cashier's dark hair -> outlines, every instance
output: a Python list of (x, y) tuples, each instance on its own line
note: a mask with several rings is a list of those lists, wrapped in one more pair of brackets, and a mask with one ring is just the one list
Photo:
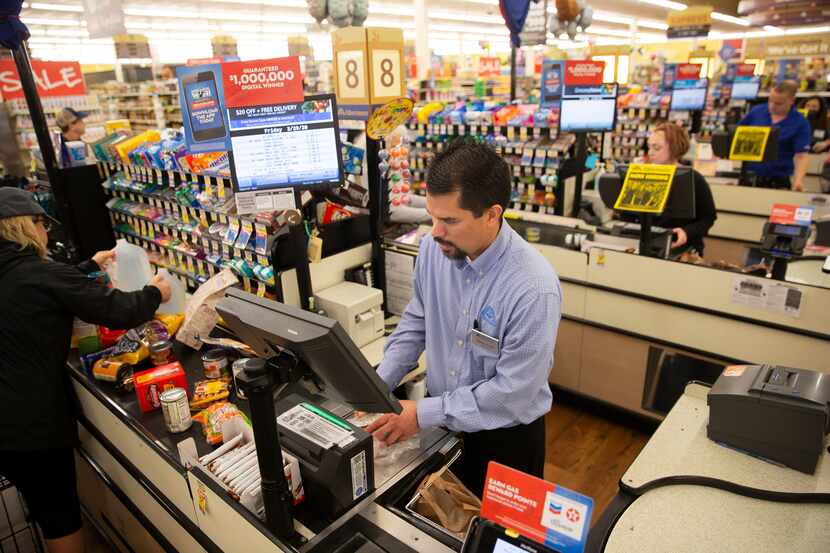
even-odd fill
[(426, 184), (427, 193), (431, 195), (442, 195), (460, 191), (460, 208), (471, 211), (477, 219), (489, 208), (494, 205), (500, 205), (504, 211), (509, 203), (511, 190), (511, 175), (508, 165), (490, 146), (467, 139), (456, 139), (434, 158), (429, 168)]

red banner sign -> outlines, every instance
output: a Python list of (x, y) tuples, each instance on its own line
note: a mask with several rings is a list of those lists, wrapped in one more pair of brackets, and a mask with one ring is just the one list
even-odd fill
[[(38, 92), (41, 97), (83, 95), (87, 93), (79, 62), (55, 62), (32, 60), (32, 69)], [(17, 70), (13, 60), (2, 60), (0, 64), (0, 96), (6, 100), (25, 97), (24, 95)]]
[(216, 56), (218, 57), (202, 58), (195, 58), (186, 60), (186, 65), (190, 67), (192, 66), (207, 65), (214, 64), (218, 64), (223, 62), (223, 58)]
[(605, 61), (579, 60), (566, 60), (565, 65), (565, 70), (564, 83), (566, 86), (577, 85), (595, 85), (602, 84), (605, 65)]
[(676, 72), (676, 80), (696, 80), (700, 78), (702, 68), (701, 64), (682, 63), (677, 65)]
[(755, 64), (749, 63), (740, 63), (736, 65), (736, 77), (753, 77), (755, 70)]
[(299, 58), (295, 56), (243, 62), (230, 62), (222, 64), (225, 104), (227, 108), (298, 102), (303, 101), (304, 96)]

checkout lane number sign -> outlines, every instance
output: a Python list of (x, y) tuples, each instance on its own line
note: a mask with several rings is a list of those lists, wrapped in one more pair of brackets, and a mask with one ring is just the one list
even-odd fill
[(670, 191), (673, 178), (677, 167), (673, 165), (645, 164), (631, 164), (628, 169), (621, 192), (614, 206), (614, 210), (659, 214), (663, 212)]

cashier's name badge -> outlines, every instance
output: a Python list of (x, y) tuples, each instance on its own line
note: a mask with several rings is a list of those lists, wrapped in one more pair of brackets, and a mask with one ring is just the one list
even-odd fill
[(471, 329), (471, 339), (473, 344), (486, 350), (493, 353), (499, 353), (499, 340), (475, 328)]

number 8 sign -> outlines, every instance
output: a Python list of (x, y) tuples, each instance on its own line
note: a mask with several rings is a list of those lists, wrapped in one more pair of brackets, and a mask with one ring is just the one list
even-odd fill
[(398, 97), (403, 95), (401, 79), (401, 55), (399, 50), (381, 49), (371, 49), (372, 67), (372, 98)]
[(363, 99), (369, 96), (366, 83), (364, 53), (359, 50), (337, 51), (337, 59), (338, 99)]

